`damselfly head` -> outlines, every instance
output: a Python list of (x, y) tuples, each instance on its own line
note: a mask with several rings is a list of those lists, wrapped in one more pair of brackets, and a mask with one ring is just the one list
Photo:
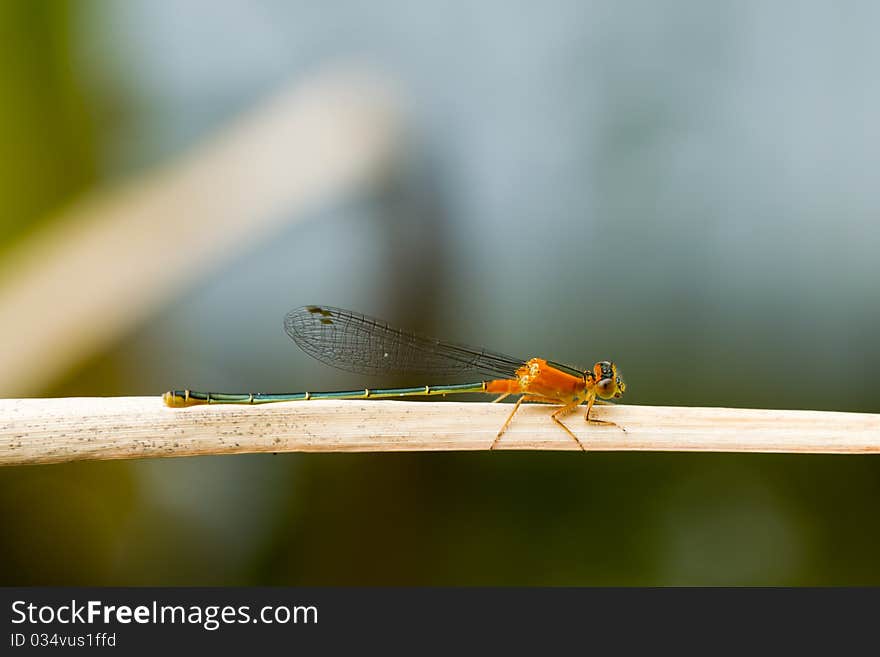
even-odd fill
[(621, 397), (625, 391), (626, 385), (617, 369), (614, 363), (607, 361), (600, 361), (595, 364), (593, 370), (592, 375), (595, 381), (596, 390), (599, 397), (606, 399)]

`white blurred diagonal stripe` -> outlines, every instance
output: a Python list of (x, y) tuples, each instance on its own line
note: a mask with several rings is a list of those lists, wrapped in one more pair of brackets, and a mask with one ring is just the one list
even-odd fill
[(245, 115), (183, 157), (116, 188), (81, 200), (4, 258), (0, 268), (0, 396), (25, 396), (37, 393), (76, 364), (141, 321), (179, 289), (181, 282), (204, 272), (291, 221), (296, 221), (308, 207), (352, 189), (382, 184), (396, 170), (403, 132), (399, 100), (387, 80), (362, 72), (337, 70), (291, 87)]

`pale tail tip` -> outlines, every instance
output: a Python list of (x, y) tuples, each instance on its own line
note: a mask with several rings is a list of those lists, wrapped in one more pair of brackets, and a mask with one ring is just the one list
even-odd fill
[(177, 394), (173, 391), (166, 391), (162, 396), (163, 401), (166, 406), (175, 408), (179, 407), (183, 407), (187, 405), (185, 399), (181, 395)]

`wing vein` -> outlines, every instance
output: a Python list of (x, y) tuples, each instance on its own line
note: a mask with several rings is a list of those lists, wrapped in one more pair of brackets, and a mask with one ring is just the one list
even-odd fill
[(286, 315), (284, 322), (285, 331), (304, 352), (326, 364), (347, 371), (371, 375), (394, 373), (402, 374), (447, 375), (476, 372), (509, 378), (514, 376), (516, 371), (526, 361), (478, 347), (443, 341), (393, 327), (380, 320), (347, 310), (326, 306), (305, 306), (293, 310)]

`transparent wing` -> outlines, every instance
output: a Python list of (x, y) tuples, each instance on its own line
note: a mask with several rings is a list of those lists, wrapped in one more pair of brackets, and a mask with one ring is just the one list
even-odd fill
[(383, 321), (353, 312), (327, 306), (306, 306), (292, 310), (286, 316), (284, 322), (285, 330), (303, 351), (321, 362), (346, 371), (370, 375), (391, 373), (451, 375), (474, 371), (507, 378), (513, 377), (516, 371), (527, 359), (515, 358), (481, 348), (447, 342), (391, 327)]

